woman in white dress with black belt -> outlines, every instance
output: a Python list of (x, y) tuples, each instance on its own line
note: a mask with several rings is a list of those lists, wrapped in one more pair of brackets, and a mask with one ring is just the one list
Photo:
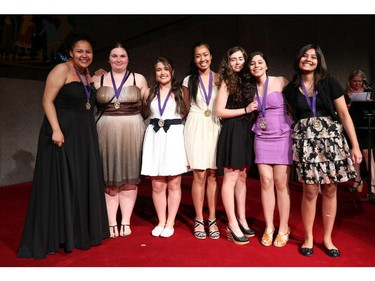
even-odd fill
[(141, 173), (143, 175), (150, 176), (152, 180), (152, 196), (159, 223), (152, 231), (152, 236), (171, 237), (174, 233), (174, 225), (181, 199), (181, 175), (187, 171), (183, 130), (184, 132), (184, 126), (182, 121), (186, 114), (186, 107), (183, 98), (183, 94), (174, 77), (174, 69), (170, 60), (164, 57), (158, 57), (154, 65), (155, 69), (155, 81), (151, 87), (147, 94), (147, 100), (143, 117), (150, 118), (150, 122), (146, 130), (143, 146), (142, 166)]

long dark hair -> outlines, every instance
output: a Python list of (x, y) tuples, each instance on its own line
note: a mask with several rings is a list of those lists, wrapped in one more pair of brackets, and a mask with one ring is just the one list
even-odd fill
[[(258, 51), (254, 51), (249, 55), (248, 60), (246, 64), (246, 68), (243, 73), (242, 91), (245, 99), (250, 102), (253, 101), (256, 94), (257, 83), (255, 77), (250, 73), (250, 69), (251, 61), (254, 57), (258, 55), (262, 57), (264, 60), (267, 66), (269, 66), (268, 60), (267, 59), (263, 52)], [(258, 112), (253, 112), (251, 115), (251, 120), (255, 119), (258, 114)]]
[(314, 72), (314, 87), (317, 89), (322, 79), (326, 78), (327, 74), (327, 66), (325, 58), (323, 53), (321, 49), (318, 45), (314, 44), (308, 44), (304, 46), (297, 52), (294, 63), (294, 74), (291, 83), (296, 86), (299, 86), (301, 82), (302, 78), (302, 73), (300, 68), (299, 67), (300, 60), (309, 49), (314, 49), (316, 53), (317, 57), (318, 63), (317, 67)]
[(188, 83), (189, 95), (191, 100), (196, 101), (197, 94), (199, 82), (199, 71), (197, 65), (196, 67), (194, 56), (195, 58), (195, 51), (197, 47), (203, 46), (207, 48), (209, 51), (211, 55), (212, 53), (210, 47), (208, 43), (203, 41), (198, 41), (193, 44), (192, 51), (192, 58), (190, 64), (188, 75), (190, 75), (189, 81)]
[[(155, 66), (160, 62), (165, 66), (169, 68), (172, 78), (171, 83), (171, 90), (174, 95), (175, 100), (177, 105), (176, 108), (176, 112), (183, 118), (186, 116), (187, 112), (186, 106), (184, 101), (180, 83), (178, 83), (173, 73), (174, 69), (172, 61), (166, 57), (161, 56), (156, 59), (154, 66), (154, 73), (155, 71)], [(153, 78), (152, 85), (150, 88), (150, 92), (145, 105), (143, 113), (143, 118), (147, 118), (151, 115), (151, 111), (150, 107), (151, 103), (157, 96), (158, 88), (159, 88), (159, 84), (154, 75)]]
[[(234, 101), (243, 101), (242, 90), (242, 81), (244, 70), (247, 64), (248, 56), (246, 52), (243, 47), (237, 46), (234, 47), (230, 48), (224, 56), (220, 64), (218, 72), (219, 78), (217, 84), (219, 88), (223, 81), (226, 83), (229, 95), (234, 95)], [(243, 54), (245, 61), (243, 69), (238, 73), (234, 72), (230, 65), (230, 56), (237, 51), (239, 51)]]

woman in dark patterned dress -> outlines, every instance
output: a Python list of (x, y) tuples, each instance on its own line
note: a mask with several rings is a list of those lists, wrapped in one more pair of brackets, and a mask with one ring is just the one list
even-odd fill
[[(296, 57), (294, 64), (294, 75), (291, 81), (283, 91), (295, 122), (294, 130), (292, 135), (293, 143), (293, 158), (299, 182), (303, 183), (303, 193), (301, 207), (302, 218), (305, 232), (304, 241), (300, 249), (300, 253), (305, 256), (313, 255), (313, 227), (319, 190), (322, 194), (323, 246), (327, 255), (331, 257), (340, 257), (340, 252), (332, 241), (332, 234), (337, 208), (337, 183), (345, 182), (356, 177), (354, 166), (360, 164), (362, 158), (353, 123), (345, 103), (344, 90), (335, 78), (327, 74), (327, 68), (324, 56), (319, 46), (310, 44), (301, 48)], [(348, 143), (344, 136), (343, 127), (352, 145), (352, 150), (349, 149)]]

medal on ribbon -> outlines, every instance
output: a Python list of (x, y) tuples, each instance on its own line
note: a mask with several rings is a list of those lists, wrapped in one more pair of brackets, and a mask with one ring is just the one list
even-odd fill
[(110, 72), (111, 76), (112, 83), (115, 94), (116, 99), (117, 99), (114, 103), (114, 107), (117, 111), (119, 109), (121, 105), (120, 101), (118, 101), (118, 99), (121, 93), (122, 88), (128, 78), (130, 74), (130, 73), (127, 69), (124, 75), (121, 83), (119, 87), (117, 89), (114, 77), (112, 71)]
[(260, 123), (260, 128), (264, 130), (268, 129), (267, 128), (267, 122), (263, 119)]
[(119, 101), (115, 101), (114, 104), (114, 108), (117, 110), (120, 108), (121, 104)]
[(162, 116), (166, 107), (166, 106), (171, 94), (171, 90), (173, 90), (170, 88), (166, 97), (164, 101), (163, 106), (161, 106), (161, 101), (160, 88), (158, 88), (157, 92), (158, 104), (160, 116), (160, 118), (158, 122), (159, 127), (163, 127), (164, 125), (164, 119), (163, 121)]
[[(202, 89), (205, 99), (207, 106), (207, 107), (209, 106), (212, 94), (212, 89), (213, 75), (211, 70), (210, 73), (209, 77), (208, 94), (204, 86), (203, 80), (202, 79), (200, 75), (198, 76), (199, 78), (200, 86)], [(207, 108), (204, 113), (205, 116), (207, 117), (211, 116), (212, 111), (208, 108)]]
[(159, 119), (158, 123), (159, 127), (163, 127), (164, 125), (164, 120), (163, 119)]
[(316, 116), (316, 95), (315, 86), (313, 89), (312, 103), (308, 95), (308, 91), (307, 91), (303, 81), (301, 79), (301, 87), (305, 96), (306, 100), (307, 103), (309, 107), (313, 114), (313, 118), (314, 116), (312, 123), (313, 123), (313, 127), (316, 128), (320, 127), (321, 124), (319, 119)]
[(262, 101), (261, 103), (259, 95), (257, 88), (256, 86), (256, 96), (259, 106), (260, 104), (261, 114), (262, 114), (263, 118), (259, 125), (262, 130), (266, 130), (267, 128), (267, 123), (265, 119), (264, 120), (266, 113), (266, 101), (268, 86), (268, 80), (269, 80), (268, 76), (266, 76), (266, 80), (264, 86), (264, 91)]
[(86, 68), (85, 71), (85, 75), (86, 85), (83, 81), (80, 73), (74, 65), (73, 66), (78, 77), (81, 83), (83, 84), (86, 95), (87, 101), (85, 105), (86, 110), (90, 110), (91, 108), (90, 99), (91, 91), (91, 87), (89, 83), (88, 74), (88, 72)]

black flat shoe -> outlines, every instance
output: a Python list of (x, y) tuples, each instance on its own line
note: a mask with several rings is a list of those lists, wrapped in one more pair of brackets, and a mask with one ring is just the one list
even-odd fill
[(255, 231), (250, 228), (249, 229), (245, 229), (238, 219), (237, 220), (238, 224), (240, 229), (246, 237), (251, 238), (249, 237), (254, 237), (255, 235)]
[(339, 250), (337, 249), (329, 249), (324, 246), (324, 250), (327, 255), (334, 258), (337, 257), (339, 257), (341, 255)]
[(305, 248), (300, 248), (300, 251), (299, 252), (303, 255), (305, 256), (309, 256), (313, 255), (314, 251), (313, 252), (313, 248), (309, 248), (303, 247)]

